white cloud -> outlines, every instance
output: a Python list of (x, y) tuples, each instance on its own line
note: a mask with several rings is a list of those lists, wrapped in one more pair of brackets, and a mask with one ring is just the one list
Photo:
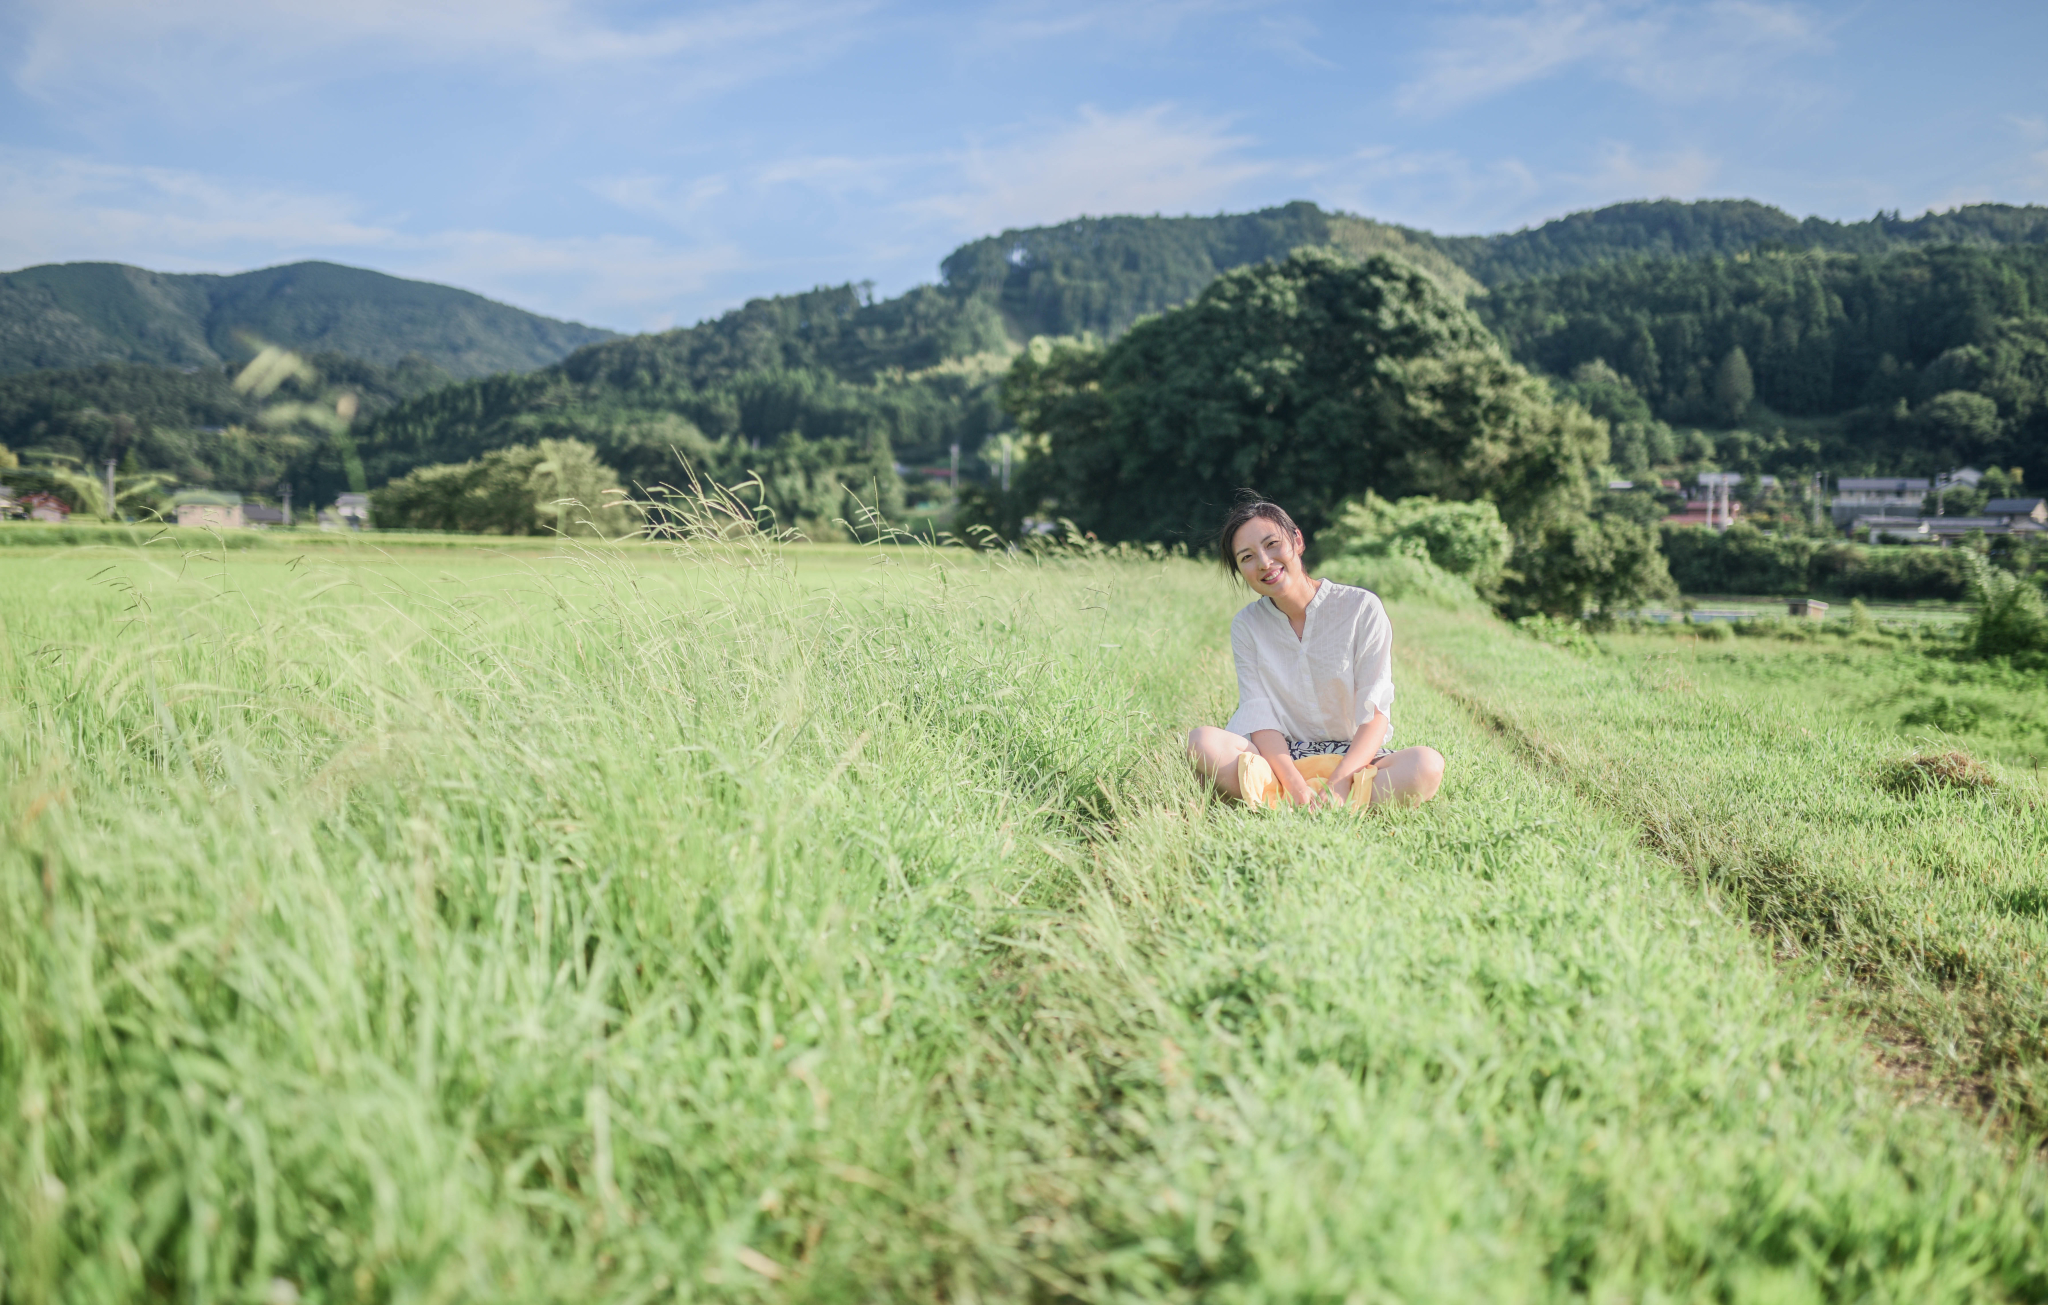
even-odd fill
[(1261, 18), (1253, 39), (1259, 46), (1271, 50), (1300, 65), (1321, 70), (1334, 70), (1340, 65), (1313, 49), (1321, 36), (1319, 28), (1312, 22), (1297, 15)]
[(1824, 53), (1832, 46), (1823, 25), (1800, 6), (1744, 0), (1715, 0), (1705, 5), (1682, 5), (1665, 0), (1541, 0), (1513, 11), (1477, 13), (1448, 23), (1443, 43), (1423, 54), (1421, 74), (1399, 88), (1395, 101), (1404, 112), (1422, 116), (1442, 114), (1564, 72), (1619, 81), (1657, 99), (1686, 102), (1719, 97), (1808, 98), (1812, 89), (1773, 70), (1774, 66), (1795, 55)]
[(726, 196), (731, 188), (729, 179), (717, 174), (696, 178), (685, 184), (652, 173), (636, 173), (623, 176), (596, 179), (587, 184), (592, 192), (631, 213), (656, 220), (677, 228), (691, 227), (701, 221), (712, 202)]
[(387, 243), (396, 235), (389, 228), (362, 220), (347, 199), (229, 181), (179, 169), (106, 164), (43, 152), (0, 149), (0, 266), (77, 259), (131, 258), (159, 268), (182, 269), (213, 266), (212, 259), (230, 248), (365, 248)]
[(228, 97), (256, 99), (271, 91), (347, 79), (388, 67), (470, 62), (498, 76), (587, 75), (593, 68), (661, 70), (670, 89), (701, 95), (786, 68), (853, 39), (877, 0), (763, 0), (641, 22), (621, 21), (596, 0), (200, 0), (30, 0), (20, 21), (27, 33), (13, 71), (18, 86), (52, 102), (149, 90), (171, 103)]
[(1184, 25), (1201, 18), (1269, 7), (1273, 0), (1028, 0), (994, 7), (975, 27), (972, 43), (983, 47), (1008, 47), (1020, 42), (1066, 40), (1088, 33), (1104, 33), (1156, 42), (1175, 36)]
[(542, 237), (492, 230), (439, 231), (399, 241), (381, 261), (386, 270), (460, 286), (507, 302), (548, 305), (540, 311), (623, 330), (661, 330), (678, 324), (677, 301), (701, 298), (725, 274), (750, 267), (750, 261), (735, 244), (722, 241), (680, 248), (646, 237), (613, 234), (585, 237)]
[(393, 274), (448, 283), (544, 312), (625, 329), (657, 329), (674, 323), (676, 302), (701, 296), (720, 275), (747, 267), (748, 261), (731, 241), (708, 239), (679, 246), (643, 236), (611, 234), (553, 238), (481, 228), (419, 232), (362, 217), (355, 201), (343, 196), (293, 192), (175, 169), (111, 165), (38, 152), (0, 150), (0, 268), (76, 260), (118, 261), (165, 271), (232, 271), (314, 257), (370, 265)]
[(991, 145), (977, 145), (950, 157), (947, 165), (957, 180), (937, 193), (905, 205), (910, 212), (940, 220), (959, 234), (983, 234), (1011, 227), (1063, 221), (1083, 214), (1184, 213), (1215, 208), (1237, 196), (1244, 184), (1274, 171), (1274, 165), (1243, 156), (1252, 138), (1231, 133), (1224, 122), (1181, 115), (1169, 104), (1125, 113), (1110, 113), (1084, 106), (1077, 123)]
[(1596, 145), (1582, 165), (1540, 172), (1512, 156), (1479, 163), (1456, 151), (1406, 151), (1387, 146), (1367, 147), (1340, 163), (1307, 171), (1310, 194), (1327, 205), (1377, 219), (1446, 234), (1499, 231), (1537, 223), (1571, 212), (1632, 199), (1695, 198), (1706, 194), (1722, 172), (1721, 160), (1692, 148), (1644, 155), (1625, 143), (1610, 141)]
[(1594, 203), (1613, 203), (1627, 199), (1696, 198), (1705, 195), (1721, 172), (1721, 161), (1695, 148), (1678, 149), (1645, 159), (1630, 145), (1611, 141), (1600, 145), (1595, 166), (1583, 173), (1562, 173), (1558, 179), (1560, 187), (1578, 192)]
[(1380, 220), (1447, 233), (1482, 226), (1491, 230), (1509, 215), (1523, 211), (1544, 189), (1528, 167), (1511, 157), (1480, 164), (1453, 150), (1413, 151), (1375, 144), (1335, 164), (1310, 170), (1309, 192), (1325, 205)]

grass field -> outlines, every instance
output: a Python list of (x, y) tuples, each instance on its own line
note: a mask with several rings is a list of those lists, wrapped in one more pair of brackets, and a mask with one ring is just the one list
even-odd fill
[(1178, 763), (1179, 737), (1233, 705), (1224, 631), (1240, 599), (1212, 569), (1172, 560), (789, 549), (170, 552), (161, 547), (52, 550), (0, 562), (0, 692), (7, 834), (0, 909), (0, 1176), (0, 1298), (11, 1300), (1998, 1300), (2048, 1297), (2048, 1187), (2032, 1154), (2042, 1115), (2042, 793), (2017, 752), (1993, 757), (1994, 789), (1902, 786), (1896, 764), (1914, 744), (1872, 676), (1897, 650), (1637, 635), (1559, 648), (1469, 612), (1397, 608), (1398, 740), (1434, 743), (1451, 762), (1443, 798), (1420, 811), (1252, 814), (1211, 805)]

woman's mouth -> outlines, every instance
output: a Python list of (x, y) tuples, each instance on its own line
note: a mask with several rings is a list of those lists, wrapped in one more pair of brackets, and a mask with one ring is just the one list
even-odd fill
[(1276, 564), (1262, 571), (1259, 576), (1260, 582), (1267, 587), (1277, 587), (1284, 574), (1284, 567)]

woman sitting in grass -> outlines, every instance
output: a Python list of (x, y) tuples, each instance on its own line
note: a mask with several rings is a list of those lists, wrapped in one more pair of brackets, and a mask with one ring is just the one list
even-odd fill
[[(1441, 783), (1445, 759), (1431, 747), (1388, 748), (1394, 692), (1391, 671), (1391, 629), (1380, 599), (1370, 591), (1308, 576), (1302, 561), (1304, 537), (1280, 506), (1248, 495), (1229, 513), (1218, 538), (1221, 561), (1261, 597), (1236, 613), (1231, 632), (1240, 703), (1226, 727), (1198, 726), (1188, 737), (1188, 756), (1199, 772), (1231, 800), (1272, 799), (1273, 780), (1286, 799), (1305, 805), (1417, 804), (1432, 797)], [(1354, 799), (1350, 789), (1362, 775), (1370, 786)], [(1317, 785), (1302, 773), (1305, 767), (1325, 776)]]

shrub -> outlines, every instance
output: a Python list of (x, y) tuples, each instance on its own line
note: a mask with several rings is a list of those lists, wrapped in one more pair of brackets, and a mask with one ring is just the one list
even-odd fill
[(1931, 599), (1958, 601), (1969, 591), (1970, 565), (1959, 550), (1911, 546), (1865, 546), (1839, 542), (1825, 544), (1802, 536), (1768, 535), (1745, 521), (1718, 533), (1698, 526), (1662, 527), (1662, 543), (1672, 577), (1684, 593), (1808, 594), (1900, 600)]
[(1979, 658), (2006, 657), (2023, 664), (2048, 661), (2048, 607), (2034, 584), (1977, 560), (1972, 583), (1972, 593), (1980, 605), (1959, 632), (1967, 655)]
[(1663, 547), (1674, 582), (1687, 593), (1802, 594), (1810, 590), (1810, 566), (1816, 547), (1814, 540), (1793, 536), (1768, 536), (1748, 523), (1739, 523), (1719, 533), (1699, 526), (1662, 527)]
[(1954, 700), (1945, 695), (1935, 695), (1922, 704), (1903, 713), (1899, 723), (1904, 727), (1928, 726), (1945, 733), (1963, 733), (1977, 728), (1988, 715), (1996, 715), (1996, 708), (1986, 704), (1963, 700)]
[(1969, 592), (1971, 565), (1962, 549), (1940, 549), (1923, 546), (1860, 546), (1834, 543), (1815, 552), (1810, 577), (1814, 591), (1834, 596), (1900, 600), (1931, 599), (1960, 602)]
[(373, 516), (378, 526), (524, 536), (546, 532), (610, 535), (624, 533), (632, 524), (627, 509), (614, 505), (617, 478), (588, 445), (572, 440), (543, 440), (536, 444), (492, 450), (472, 462), (424, 466), (372, 493)]
[(1588, 617), (1601, 626), (1609, 624), (1625, 611), (1677, 594), (1655, 536), (1649, 528), (1613, 515), (1600, 519), (1578, 518), (1558, 522), (1524, 543), (1514, 557), (1516, 572), (1504, 579), (1505, 607), (1512, 614), (1543, 613), (1570, 621)]
[(1403, 550), (1372, 554), (1344, 554), (1317, 565), (1316, 572), (1325, 578), (1370, 590), (1386, 601), (1421, 601), (1450, 610), (1477, 605), (1480, 599), (1469, 582), (1433, 564), (1425, 554)]
[(1392, 503), (1371, 492), (1340, 506), (1332, 525), (1317, 538), (1317, 551), (1328, 557), (1385, 558), (1400, 554), (1418, 555), (1437, 569), (1462, 580), (1479, 593), (1490, 594), (1498, 584), (1513, 549), (1513, 539), (1494, 504), (1487, 501), (1447, 502), (1428, 496), (1414, 496)]
[(1524, 634), (1539, 641), (1583, 655), (1593, 655), (1603, 650), (1581, 622), (1563, 620), (1540, 614), (1523, 618), (1515, 622), (1515, 628)]

